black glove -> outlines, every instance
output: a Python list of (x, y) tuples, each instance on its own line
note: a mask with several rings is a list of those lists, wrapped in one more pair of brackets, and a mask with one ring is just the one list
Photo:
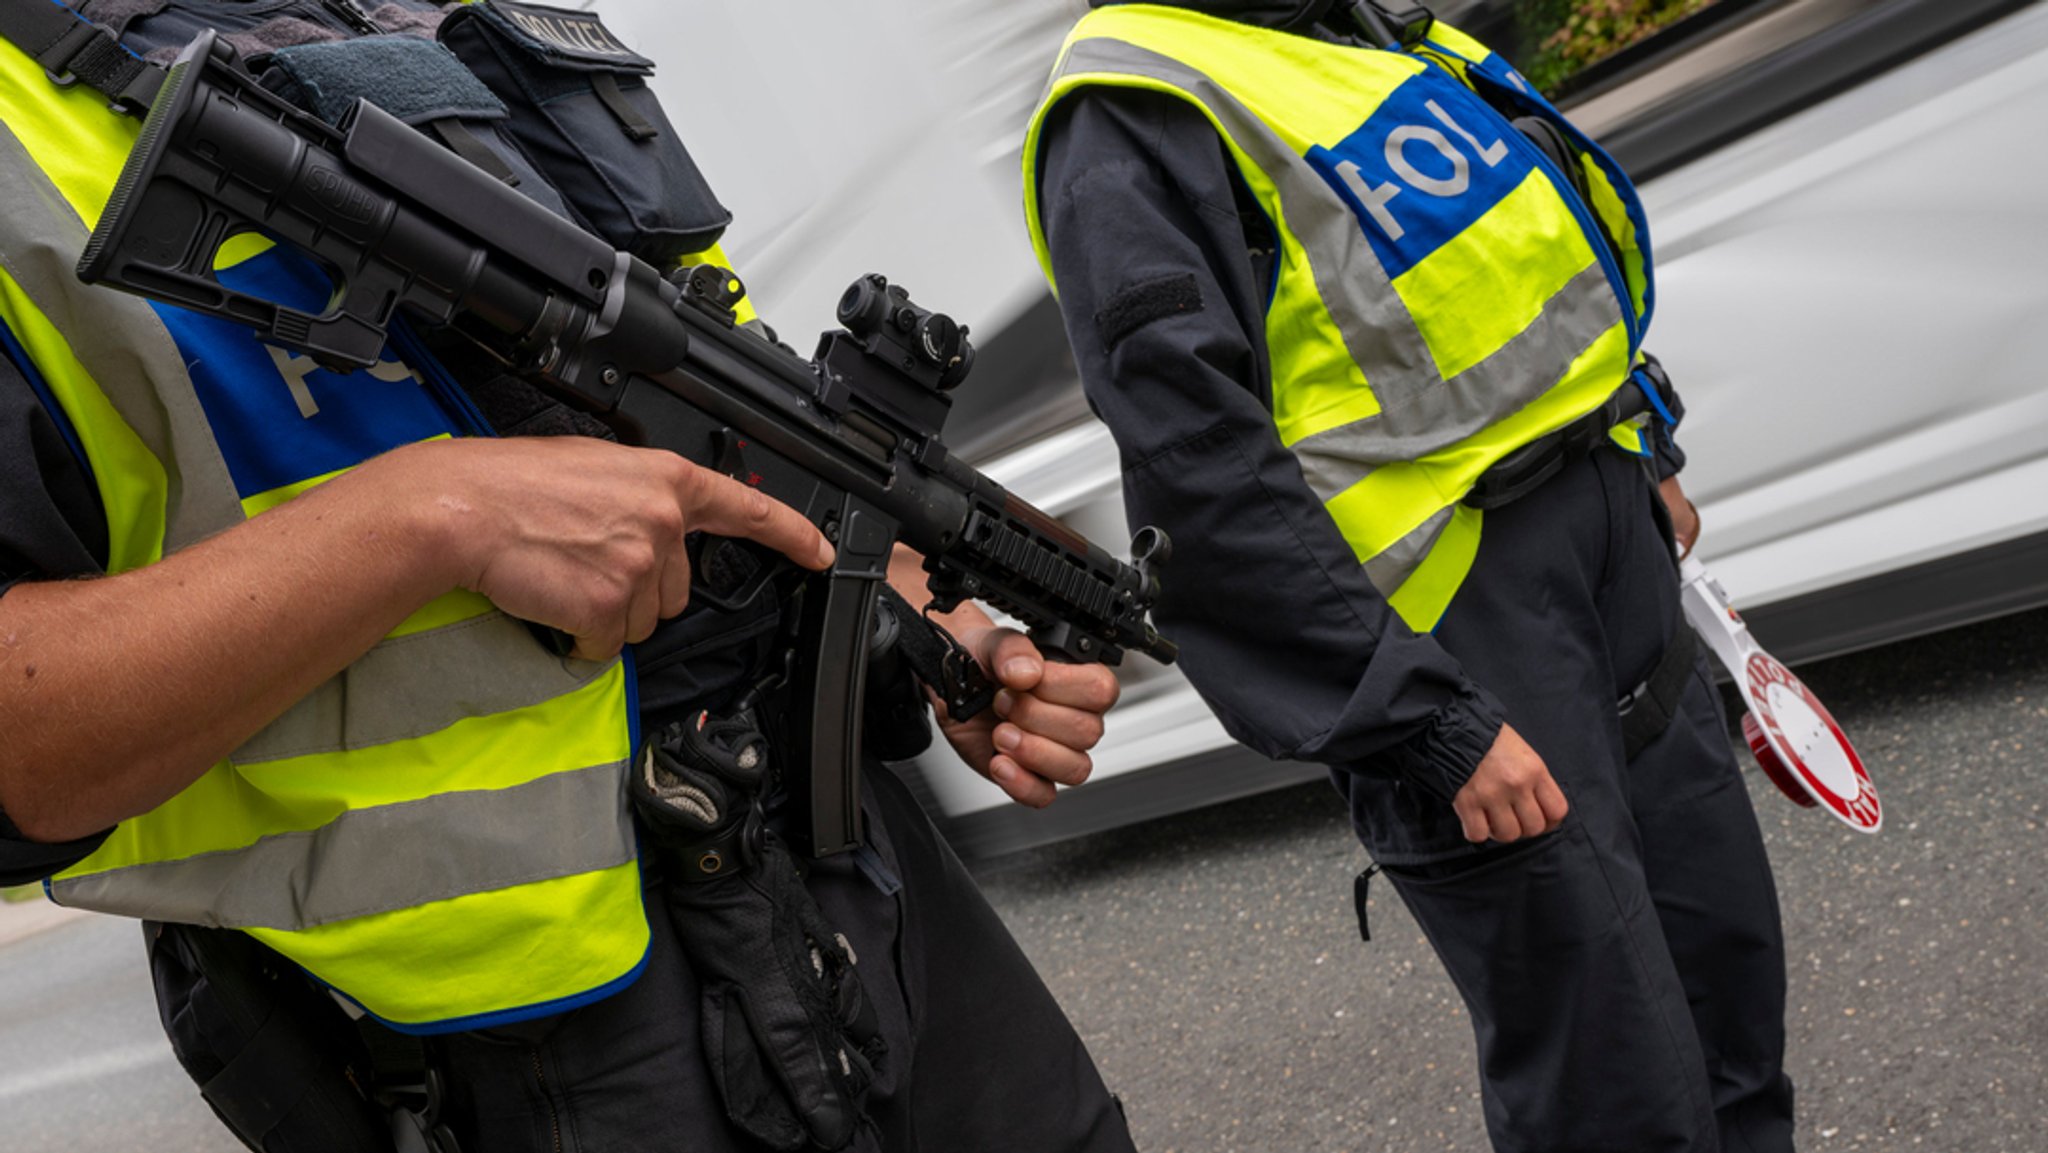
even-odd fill
[(747, 717), (717, 721), (702, 713), (693, 724), (673, 726), (651, 742), (631, 787), (670, 873), (666, 894), (683, 948), (703, 988), (702, 1039), (708, 1064), (732, 1122), (775, 1151), (842, 1150), (861, 1127), (863, 1098), (887, 1050), (847, 941), (829, 927), (803, 883), (794, 855), (761, 824), (758, 796), (767, 767), (766, 741)]

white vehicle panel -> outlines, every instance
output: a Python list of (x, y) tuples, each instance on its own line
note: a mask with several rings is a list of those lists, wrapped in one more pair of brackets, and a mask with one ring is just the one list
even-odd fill
[(724, 244), (766, 319), (804, 352), (853, 278), (874, 271), (909, 287), (920, 303), (959, 317), (982, 335), (996, 331), (1043, 293), (1043, 282), (1022, 229), (1016, 168), (1023, 124), (1075, 12), (1056, 0), (952, 0), (877, 0), (867, 3), (669, 3), (662, 0), (603, 0), (591, 4), (622, 37), (659, 63), (651, 86), (736, 221)]
[(1644, 187), (1658, 258), (1659, 311), (1648, 342), (1670, 368), (1691, 409), (1681, 438), (1692, 458), (1685, 480), (1703, 515), (1702, 552), (1739, 603), (1755, 606), (2048, 527), (2040, 460), (2048, 451), (2048, 404), (2041, 366), (2048, 363), (2048, 241), (2048, 154), (2028, 145), (2048, 114), (2048, 9), (2022, 13)]

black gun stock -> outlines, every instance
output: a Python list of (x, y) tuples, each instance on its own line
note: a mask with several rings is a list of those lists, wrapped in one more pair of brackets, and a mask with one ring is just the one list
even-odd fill
[[(266, 341), (304, 352), (337, 371), (374, 364), (401, 310), (457, 330), (546, 391), (605, 419), (625, 441), (664, 448), (753, 485), (802, 512), (837, 545), (835, 567), (803, 582), (789, 696), (799, 721), (785, 782), (809, 815), (797, 835), (814, 856), (852, 849), (862, 838), (857, 797), (866, 655), (877, 586), (899, 539), (924, 555), (934, 607), (943, 612), (972, 596), (1020, 619), (1043, 651), (1059, 659), (1117, 664), (1128, 649), (1171, 663), (1176, 651), (1146, 620), (1170, 546), (1156, 529), (1137, 534), (1130, 564), (1117, 559), (949, 454), (939, 436), (954, 387), (973, 363), (966, 328), (918, 307), (878, 275), (855, 281), (838, 308), (846, 329), (825, 334), (811, 362), (733, 323), (737, 284), (728, 271), (704, 266), (662, 273), (558, 218), (365, 100), (333, 128), (266, 91), (235, 62), (233, 50), (206, 31), (178, 56), (78, 267), (80, 277), (252, 326)], [(225, 288), (211, 271), (220, 246), (241, 233), (258, 233), (313, 257), (336, 282), (327, 310), (315, 315)]]

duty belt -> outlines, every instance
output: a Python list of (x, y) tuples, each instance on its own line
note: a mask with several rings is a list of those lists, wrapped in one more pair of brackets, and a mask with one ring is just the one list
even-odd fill
[(1478, 510), (1494, 509), (1516, 502), (1555, 476), (1568, 464), (1585, 455), (1608, 439), (1610, 430), (1621, 423), (1659, 410), (1635, 375), (1597, 409), (1566, 426), (1510, 452), (1480, 476), (1462, 502)]

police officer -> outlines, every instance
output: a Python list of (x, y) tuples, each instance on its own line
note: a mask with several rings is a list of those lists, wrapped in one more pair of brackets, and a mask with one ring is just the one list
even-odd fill
[[(257, 1149), (1000, 1148), (1129, 1150), (1123, 1117), (1049, 993), (902, 784), (871, 762), (864, 796), (872, 844), (799, 873), (771, 834), (747, 886), (692, 900), (624, 801), (628, 771), (725, 789), (742, 804), (775, 745), (727, 714), (763, 678), (780, 617), (772, 597), (727, 612), (692, 603), (687, 533), (752, 539), (810, 570), (829, 564), (832, 548), (800, 515), (743, 485), (659, 451), (624, 447), (516, 380), (409, 339), (374, 370), (342, 378), (223, 323), (80, 284), (70, 272), (136, 136), (144, 68), (206, 26), (228, 31), (246, 54), (277, 54), (269, 81), (313, 104), (397, 60), (389, 95), (450, 144), (598, 229), (617, 205), (575, 200), (578, 173), (487, 135), (522, 89), (494, 97), (431, 39), (445, 14), (437, 4), (92, 4), (85, 12), (8, 0), (0, 19), (0, 732), (0, 884), (47, 878), (59, 901), (147, 917), (163, 1018), (181, 1060), (236, 1135)], [(1049, 665), (1026, 640), (968, 607), (947, 622), (1004, 688), (994, 716), (941, 727), (961, 755), (1027, 805), (1083, 779), (1116, 684), (1102, 668)], [(590, 15), (508, 3), (463, 9), (471, 31), (548, 90), (552, 114), (599, 116), (634, 147), (675, 136), (632, 69), (592, 79), (629, 53)], [(318, 271), (276, 249), (245, 241), (221, 253), (222, 282), (278, 298), (320, 291)], [(663, 222), (643, 203), (620, 213), (666, 260), (714, 260), (721, 217)], [(776, 928), (727, 952), (719, 900)], [(660, 160), (684, 184), (649, 197), (716, 207), (678, 152)], [(544, 651), (521, 621), (569, 633), (573, 660)], [(375, 31), (367, 56), (314, 53)], [(918, 600), (910, 557), (891, 576)], [(708, 761), (672, 760), (708, 740)]]
[(1790, 1150), (1793, 1089), (1781, 1069), (1785, 976), (1774, 884), (1712, 687), (1680, 618), (1671, 537), (1688, 546), (1698, 523), (1676, 482), (1675, 398), (1640, 344), (1654, 300), (1647, 228), (1626, 176), (1488, 49), (1424, 14), (1331, 0), (1193, 0), (1145, 6), (1097, 1), (1069, 37), (1024, 146), (1027, 222), (1064, 314), (1088, 397), (1119, 443), (1131, 522), (1162, 525), (1182, 544), (1157, 619), (1181, 646), (1187, 675), (1235, 738), (1268, 755), (1329, 763), (1362, 840), (1422, 926), (1471, 1010), (1488, 1131), (1498, 1150)]

